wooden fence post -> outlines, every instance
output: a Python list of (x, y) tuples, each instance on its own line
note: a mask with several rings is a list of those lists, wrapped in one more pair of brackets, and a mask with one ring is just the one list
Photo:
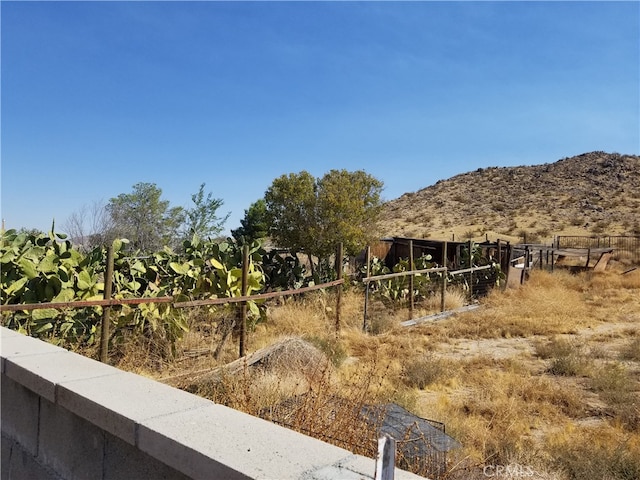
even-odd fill
[[(365, 333), (368, 329), (367, 316), (368, 304), (369, 290), (370, 282), (366, 281), (365, 284), (365, 294), (364, 309), (363, 330)], [(370, 246), (367, 246), (366, 251), (366, 257), (365, 261), (366, 261), (365, 279), (369, 279), (370, 273), (370, 264), (371, 250)]]
[[(412, 273), (409, 278), (409, 292), (410, 296), (409, 315), (409, 319), (413, 319), (414, 309), (414, 274)], [(410, 271), (414, 271), (414, 260), (413, 245), (413, 241), (409, 239), (409, 267)]]
[[(336, 271), (336, 275), (338, 280), (343, 278), (343, 244), (342, 242), (337, 245), (335, 267)], [(338, 285), (336, 288), (336, 336), (340, 330), (341, 301), (342, 291), (342, 285)]]
[[(104, 305), (103, 310), (101, 328), (100, 355), (100, 361), (104, 363), (108, 363), (108, 347), (110, 323), (110, 306)], [(110, 300), (112, 296), (113, 275), (114, 263), (114, 254), (112, 245), (107, 245), (107, 262), (104, 277), (104, 287), (103, 298), (106, 300)]]
[[(239, 357), (241, 358), (245, 356), (246, 352), (246, 334), (247, 312), (247, 302), (243, 301), (241, 304), (239, 334)], [(242, 270), (241, 287), (241, 296), (247, 296), (249, 267), (249, 246), (245, 244), (243, 247)]]

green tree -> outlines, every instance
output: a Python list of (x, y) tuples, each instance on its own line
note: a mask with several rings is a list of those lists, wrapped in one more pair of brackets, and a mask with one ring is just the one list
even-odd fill
[(317, 230), (317, 249), (320, 254), (328, 254), (334, 252), (337, 242), (342, 242), (347, 255), (355, 255), (361, 251), (364, 246), (378, 239), (379, 235), (376, 227), (382, 208), (381, 194), (384, 183), (362, 170), (351, 172), (344, 170), (332, 170), (317, 181), (317, 215), (319, 219), (319, 226)]
[(205, 183), (202, 183), (197, 193), (191, 196), (194, 206), (185, 210), (185, 236), (189, 238), (194, 234), (202, 239), (213, 238), (217, 236), (222, 232), (224, 224), (227, 220), (230, 214), (229, 212), (223, 217), (217, 217), (217, 210), (224, 204), (222, 199), (212, 198), (212, 193), (204, 194)]
[(269, 232), (269, 227), (267, 215), (266, 203), (264, 199), (260, 199), (250, 205), (249, 209), (245, 210), (245, 214), (244, 218), (240, 220), (241, 225), (239, 228), (231, 230), (231, 234), (236, 241), (241, 244), (248, 243), (262, 239), (268, 236)]
[(381, 193), (383, 186), (382, 182), (364, 171), (331, 170), (320, 179), (316, 179), (306, 171), (295, 174), (284, 175), (275, 179), (265, 194), (266, 205), (271, 237), (280, 246), (288, 248), (296, 252), (302, 251), (320, 258), (326, 258), (333, 253), (338, 242), (343, 242), (346, 254), (356, 254), (369, 242), (377, 237), (376, 226), (381, 209)]
[(266, 205), (270, 237), (278, 246), (288, 248), (295, 252), (303, 251), (311, 254), (315, 253), (316, 249), (313, 243), (313, 232), (317, 226), (316, 211), (316, 182), (314, 177), (305, 171), (295, 174), (283, 175), (275, 179), (265, 193), (264, 197)]
[(161, 199), (162, 190), (152, 183), (141, 183), (134, 184), (132, 193), (121, 194), (110, 199), (106, 207), (112, 223), (111, 236), (123, 237), (130, 240), (132, 248), (148, 252), (158, 250), (164, 246), (174, 244), (178, 237), (178, 231), (184, 220), (184, 210), (180, 207), (170, 207), (169, 201)]

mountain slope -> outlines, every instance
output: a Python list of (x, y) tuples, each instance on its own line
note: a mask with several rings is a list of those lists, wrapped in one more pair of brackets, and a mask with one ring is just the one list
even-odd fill
[(380, 225), (383, 236), (427, 237), (441, 239), (483, 238), (486, 234), (491, 239), (499, 238), (515, 241), (522, 240), (525, 232), (529, 241), (547, 241), (554, 235), (597, 235), (640, 234), (640, 156), (600, 152), (592, 152), (546, 164), (530, 166), (481, 168), (475, 171), (455, 176), (413, 193), (408, 193), (385, 204)]

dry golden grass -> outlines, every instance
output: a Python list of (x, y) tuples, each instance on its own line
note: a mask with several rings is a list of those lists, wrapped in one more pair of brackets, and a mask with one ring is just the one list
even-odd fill
[[(380, 326), (374, 333), (363, 333), (363, 297), (354, 289), (343, 292), (340, 331), (336, 333), (334, 293), (322, 293), (271, 305), (267, 322), (256, 326), (248, 335), (248, 351), (253, 352), (289, 335), (302, 338), (322, 351), (330, 363), (311, 372), (300, 369), (245, 371), (240, 375), (226, 377), (218, 384), (203, 384), (200, 394), (253, 414), (293, 398), (303, 398), (311, 392), (323, 392), (324, 397), (303, 401), (292, 427), (308, 433), (312, 416), (322, 419), (330, 398), (351, 398), (357, 403), (395, 402), (421, 416), (444, 422), (449, 433), (462, 443), (463, 449), (450, 456), (449, 479), (483, 478), (483, 467), (497, 465), (523, 465), (534, 470), (539, 478), (562, 480), (590, 478), (624, 479), (637, 478), (640, 470), (640, 270), (623, 275), (619, 271), (580, 274), (533, 272), (529, 281), (517, 290), (495, 291), (482, 300), (478, 310), (409, 328), (399, 327), (408, 314), (405, 308), (390, 312), (377, 305), (371, 311), (380, 318)], [(213, 368), (237, 358), (237, 339), (229, 338), (217, 361), (209, 355), (178, 359), (173, 365), (161, 364), (151, 354), (146, 372), (141, 367), (152, 348), (130, 349), (120, 364), (154, 377)], [(215, 348), (215, 322), (211, 318), (193, 321), (202, 333), (187, 337), (178, 352)], [(334, 405), (332, 414), (345, 417), (331, 434), (362, 443), (361, 432), (350, 435), (349, 414)], [(438, 307), (434, 305), (418, 305), (416, 315)]]

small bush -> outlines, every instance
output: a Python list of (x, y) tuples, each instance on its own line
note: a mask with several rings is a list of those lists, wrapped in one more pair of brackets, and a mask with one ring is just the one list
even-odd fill
[(632, 339), (621, 349), (620, 354), (620, 359), (630, 361), (640, 361), (640, 336)]
[(619, 398), (624, 395), (630, 393), (631, 383), (631, 379), (628, 371), (622, 364), (615, 362), (610, 362), (601, 366), (595, 370), (591, 378), (591, 387), (596, 391), (606, 394), (613, 399)]
[(404, 367), (402, 376), (404, 381), (407, 386), (417, 388), (422, 390), (428, 386), (449, 378), (454, 375), (455, 371), (451, 363), (432, 354), (427, 354), (409, 364)]
[(569, 341), (562, 339), (554, 339), (545, 344), (540, 343), (535, 347), (537, 355), (541, 358), (551, 360), (547, 371), (553, 375), (568, 376), (574, 376), (586, 373), (590, 364), (590, 360), (586, 356), (580, 347)]
[(640, 476), (640, 448), (637, 443), (629, 443), (617, 436), (615, 431), (608, 429), (585, 430), (573, 432), (561, 439), (551, 443), (550, 457), (557, 468), (564, 473), (566, 478), (572, 480), (598, 479), (617, 480), (637, 480)]
[(538, 342), (535, 346), (535, 351), (537, 356), (543, 359), (547, 359), (567, 356), (573, 353), (576, 347), (573, 343), (561, 338), (554, 338), (547, 342)]
[(368, 324), (368, 332), (374, 335), (379, 335), (387, 332), (392, 329), (395, 324), (394, 317), (389, 314), (379, 314), (373, 316), (369, 319)]
[(335, 367), (339, 367), (347, 357), (347, 353), (342, 343), (335, 339), (330, 337), (326, 338), (316, 337), (312, 337), (307, 340), (314, 345), (327, 356)]

